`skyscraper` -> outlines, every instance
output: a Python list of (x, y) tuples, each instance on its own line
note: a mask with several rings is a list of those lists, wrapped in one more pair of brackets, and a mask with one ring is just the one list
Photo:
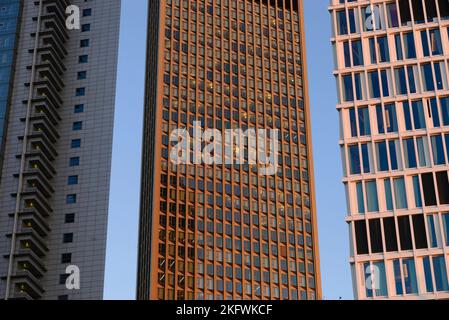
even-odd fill
[(449, 14), (449, 2), (445, 0), (391, 0), (374, 2), (333, 0), (330, 7), (333, 26), (332, 42), (336, 58), (335, 76), (337, 81), (339, 115), (341, 127), (340, 140), (348, 205), (348, 218), (351, 247), (350, 261), (353, 278), (355, 297), (359, 299), (381, 299), (385, 298), (410, 299), (449, 299), (448, 273), (449, 219), (449, 182), (448, 177), (449, 125), (448, 42)]
[[(120, 7), (120, 0), (107, 1), (57, 0), (36, 1), (0, 0), (0, 133), (1, 137), (0, 228), (0, 299), (102, 299), (103, 285), (111, 156)], [(66, 283), (68, 266), (74, 271), (72, 284), (76, 290), (68, 290)], [(66, 9), (74, 16), (66, 25)], [(77, 7), (80, 11), (80, 25), (78, 30)], [(77, 289), (77, 277), (81, 285)]]
[[(137, 295), (138, 299), (216, 299), (319, 299), (321, 295), (309, 109), (302, 4), (300, 0), (203, 0), (193, 1), (161, 0), (150, 2), (149, 13), (145, 111)], [(259, 161), (255, 164), (250, 161), (235, 163), (237, 153), (248, 159), (256, 155), (260, 159), (260, 150), (250, 152), (251, 141), (242, 148), (223, 138), (224, 146), (217, 136), (231, 129), (244, 131), (264, 129), (279, 133), (278, 139), (270, 135), (280, 149), (270, 149), (277, 165), (273, 174), (268, 173)], [(229, 155), (224, 162), (197, 162), (211, 155), (217, 161), (223, 153)], [(173, 161), (178, 155), (178, 142), (188, 147), (181, 151), (184, 162)], [(189, 139), (204, 130), (203, 139), (199, 143)], [(205, 132), (215, 128), (213, 140)], [(213, 142), (213, 151), (207, 148), (208, 142)], [(208, 150), (198, 157), (202, 147)], [(258, 148), (265, 143), (258, 140)]]

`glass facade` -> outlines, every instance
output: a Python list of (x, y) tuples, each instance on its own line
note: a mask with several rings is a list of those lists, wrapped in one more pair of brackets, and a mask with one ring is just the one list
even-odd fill
[(0, 0), (0, 168), (2, 162), (5, 137), (9, 104), (9, 100), (13, 75), (15, 55), (16, 43), (21, 6), (20, 0)]
[[(150, 49), (148, 53), (149, 69), (156, 68), (160, 76), (147, 75), (147, 108), (146, 112), (139, 264), (138, 299), (186, 299), (190, 300), (263, 299), (313, 300), (321, 297), (315, 213), (308, 104), (306, 86), (301, 1), (227, 0), (207, 0), (189, 1), (168, 0), (152, 3), (149, 15), (161, 15), (159, 26), (150, 18)], [(218, 130), (259, 128), (280, 130), (279, 169), (275, 175), (262, 176), (256, 166), (244, 165), (190, 164), (176, 165), (169, 159), (175, 149), (169, 138), (174, 129), (194, 130), (194, 121), (199, 121), (204, 129)], [(155, 47), (160, 53), (157, 57)]]
[[(348, 193), (348, 219), (351, 239), (354, 246), (350, 260), (354, 272), (355, 295), (357, 299), (408, 298), (421, 297), (431, 299), (449, 298), (448, 277), (448, 223), (449, 185), (448, 175), (449, 163), (449, 85), (448, 67), (449, 49), (449, 2), (445, 0), (388, 0), (371, 3), (353, 0), (332, 0), (330, 8), (333, 26), (332, 42), (337, 59), (335, 73), (338, 86), (338, 110), (341, 121), (341, 149), (344, 168), (344, 183)], [(377, 287), (373, 288), (370, 280), (374, 276)]]

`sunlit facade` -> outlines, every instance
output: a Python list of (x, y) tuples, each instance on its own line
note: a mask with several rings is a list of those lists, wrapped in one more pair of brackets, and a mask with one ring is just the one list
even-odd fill
[[(147, 60), (147, 88), (145, 114), (138, 279), (137, 299), (182, 300), (270, 299), (313, 300), (321, 297), (311, 143), (305, 62), (302, 5), (301, 1), (231, 0), (207, 0), (189, 1), (168, 0), (150, 2), (149, 37)], [(191, 133), (194, 121), (200, 121), (204, 129), (269, 128), (280, 130), (279, 169), (275, 175), (262, 176), (257, 166), (241, 165), (175, 165), (170, 161), (173, 145), (170, 141), (170, 132), (183, 127)]]
[(351, 255), (350, 260), (356, 299), (449, 299), (448, 271), (449, 259), (449, 184), (448, 176), (449, 136), (449, 85), (448, 68), (449, 46), (449, 1), (443, 0), (344, 1), (333, 0), (330, 7), (333, 29), (332, 42), (335, 54), (335, 75), (339, 99), (337, 107), (341, 123), (340, 141), (347, 201)]

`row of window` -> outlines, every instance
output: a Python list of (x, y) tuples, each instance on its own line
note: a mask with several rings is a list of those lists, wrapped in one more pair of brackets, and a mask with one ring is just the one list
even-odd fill
[(354, 222), (354, 228), (356, 243), (355, 247), (358, 255), (374, 254), (384, 252), (384, 247), (386, 252), (393, 252), (437, 248), (441, 248), (444, 246), (449, 246), (449, 213), (443, 213), (441, 217), (443, 228), (440, 232), (439, 216), (437, 214), (433, 215), (426, 215), (426, 218), (421, 214), (409, 216), (403, 216), (379, 219), (371, 219), (368, 221), (363, 220)]
[[(416, 24), (431, 23), (436, 21), (449, 19), (449, 3), (445, 0), (411, 0), (411, 7), (409, 0), (396, 0), (378, 4), (359, 6), (336, 11), (334, 16), (336, 27), (336, 33), (339, 35), (358, 34), (362, 32), (371, 32), (381, 30), (385, 30), (388, 28), (397, 28), (403, 26), (411, 26), (412, 22)], [(340, 0), (340, 3), (344, 3), (344, 0)], [(358, 1), (346, 1), (349, 3)]]
[(429, 150), (427, 137), (417, 137), (405, 138), (401, 140), (391, 139), (387, 141), (372, 143), (362, 143), (348, 146), (349, 168), (349, 174), (354, 175), (367, 174), (379, 172), (396, 171), (400, 171), (405, 169), (426, 168), (432, 165), (437, 166), (448, 164), (449, 148), (449, 134), (443, 135), (435, 135), (430, 137), (430, 142), (431, 150)]
[(411, 65), (370, 71), (356, 72), (348, 74), (344, 74), (337, 78), (338, 82), (338, 87), (341, 87), (340, 103), (346, 102), (361, 101), (368, 99), (377, 99), (412, 94), (427, 92), (433, 92), (437, 90), (448, 90), (447, 73), (447, 69), (445, 61), (436, 61), (434, 62), (421, 63), (420, 65)]
[(449, 183), (447, 170), (434, 173), (424, 173), (411, 176), (390, 178), (375, 180), (370, 180), (352, 183), (348, 187), (348, 191), (356, 195), (356, 203), (353, 203), (352, 207), (353, 214), (359, 214), (383, 212), (398, 210), (406, 210), (414, 208), (430, 207), (449, 204)]
[[(393, 60), (390, 48), (389, 43), (393, 43), (395, 47), (395, 57), (396, 61), (402, 61), (408, 59), (417, 59), (417, 49), (419, 46), (423, 57), (439, 56), (444, 54), (443, 46), (440, 31), (440, 29), (427, 29), (419, 32), (419, 40), (415, 41), (414, 32), (408, 32), (400, 33), (389, 36), (379, 36), (368, 38), (364, 40), (359, 39), (343, 41), (341, 43), (345, 66), (347, 68), (372, 64), (377, 65), (383, 63), (387, 63)], [(446, 32), (449, 34), (449, 27)], [(391, 36), (391, 42), (388, 41)]]
[[(368, 262), (361, 265), (365, 281), (365, 296), (369, 298), (376, 297), (398, 296), (409, 295), (416, 295), (420, 293), (448, 292), (449, 290), (445, 257), (436, 255), (438, 256), (426, 256), (422, 258), (408, 258), (396, 259), (385, 262), (381, 261)], [(417, 268), (419, 263), (420, 270), (424, 270), (424, 288), (418, 281)], [(377, 286), (369, 285), (376, 281)], [(386, 269), (386, 263), (392, 267)], [(389, 287), (389, 283), (394, 283), (393, 287)], [(388, 272), (385, 270), (392, 270), (392, 273)], [(393, 281), (386, 281), (391, 278)], [(375, 275), (376, 280), (372, 279)]]

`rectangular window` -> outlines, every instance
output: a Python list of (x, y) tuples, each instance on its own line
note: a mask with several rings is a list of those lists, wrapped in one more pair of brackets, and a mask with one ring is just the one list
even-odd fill
[(69, 166), (71, 167), (75, 167), (80, 165), (80, 158), (78, 157), (73, 157), (71, 158), (70, 158), (69, 162)]
[(417, 294), (418, 290), (416, 274), (415, 263), (413, 259), (404, 259), (402, 261), (398, 259), (393, 261), (393, 266), (395, 278), (396, 295), (404, 295), (404, 292), (409, 295), (412, 294)]
[(431, 173), (424, 173), (426, 174), (422, 174), (421, 178), (422, 182), (422, 186), (424, 194), (425, 204), (427, 206), (436, 206), (437, 204), (436, 198), (434, 181), (433, 174)]
[(77, 104), (79, 105), (75, 105), (74, 109), (74, 113), (76, 114), (85, 112), (84, 111), (84, 105), (82, 104)]
[(415, 201), (415, 207), (417, 208), (421, 208), (423, 204), (422, 203), (422, 198), (420, 186), (420, 181), (418, 176), (413, 176), (412, 180), (413, 180), (414, 195)]
[(358, 110), (359, 128), (361, 137), (362, 136), (366, 136), (371, 134), (370, 123), (369, 111), (368, 107), (363, 107), (365, 108), (359, 108)]
[(348, 28), (346, 15), (346, 11), (344, 10), (340, 11), (339, 11), (336, 13), (337, 17), (337, 26), (338, 34), (340, 35), (344, 35), (348, 34)]
[(425, 119), (422, 101), (420, 100), (418, 101), (413, 101), (412, 104), (413, 114), (415, 129), (424, 129), (426, 128)]
[(88, 55), (83, 55), (79, 56), (79, 63), (81, 64), (88, 63)]
[(78, 97), (85, 96), (86, 92), (86, 88), (77, 88), (76, 91), (76, 96)]
[(73, 243), (73, 233), (67, 233), (63, 235), (63, 243)]
[(385, 179), (384, 181), (384, 185), (386, 201), (386, 207), (388, 211), (393, 211), (393, 199), (392, 194), (391, 183), (390, 179)]
[(405, 160), (405, 164), (406, 168), (415, 168), (417, 167), (417, 163), (415, 147), (414, 138), (409, 138), (411, 139), (404, 139), (403, 142)]
[(80, 46), (81, 48), (85, 48), (90, 46), (90, 40), (88, 39), (84, 39), (80, 40)]
[(66, 204), (76, 204), (77, 202), (77, 195), (75, 194), (69, 194), (71, 195), (67, 195), (66, 200)]
[(384, 231), (386, 242), (386, 248), (387, 252), (394, 252), (398, 251), (397, 236), (395, 222), (394, 218), (385, 218), (384, 220), (383, 218), (384, 227)]
[(416, 249), (427, 249), (428, 247), (426, 233), (424, 218), (424, 214), (420, 214), (416, 215), (413, 215), (412, 218), (414, 235), (415, 241), (415, 245)]
[(383, 252), (383, 243), (381, 227), (381, 220), (379, 219), (372, 219), (369, 221), (370, 237), (371, 249), (371, 253), (379, 253)]
[(402, 209), (406, 209), (408, 208), (407, 199), (406, 188), (404, 178), (396, 178), (393, 180), (394, 182), (395, 197), (396, 203), (396, 209), (398, 210)]
[(366, 185), (367, 210), (369, 212), (378, 212), (379, 210), (378, 197), (377, 186), (376, 181), (367, 181), (365, 187)]
[(83, 122), (79, 121), (80, 122), (74, 122), (72, 126), (72, 130), (75, 131), (79, 131), (83, 129)]
[(445, 237), (445, 240), (446, 246), (449, 246), (449, 214), (447, 213), (443, 215), (442, 214), (443, 225)]
[(79, 80), (83, 80), (87, 78), (87, 71), (80, 71), (79, 73), (78, 71), (77, 78)]
[(361, 173), (360, 157), (358, 145), (351, 145), (353, 146), (349, 146), (349, 151), (350, 167), (350, 171), (352, 175), (356, 175)]
[(444, 291), (449, 291), (448, 279), (447, 275), (445, 259), (443, 256), (437, 256), (432, 258), (433, 265), (435, 278), (435, 282), (437, 291), (441, 292)]
[(439, 197), (440, 205), (445, 205), (449, 204), (449, 187), (448, 172), (446, 171), (442, 171), (436, 173), (437, 184)]
[(356, 240), (357, 254), (360, 255), (367, 254), (369, 253), (368, 248), (367, 231), (365, 222), (364, 220), (362, 221), (356, 221), (354, 222), (355, 226), (355, 234)]
[(358, 182), (356, 185), (357, 197), (358, 210), (359, 214), (364, 214), (365, 212), (364, 195), (363, 186), (362, 182)]
[(68, 179), (68, 185), (77, 185), (78, 183), (78, 176), (74, 175), (76, 176), (69, 176)]
[(446, 164), (445, 155), (443, 144), (443, 140), (441, 135), (436, 135), (438, 136), (433, 136), (431, 137), (432, 151), (434, 163), (434, 165), (442, 165)]
[(76, 149), (81, 147), (81, 139), (75, 139), (71, 141), (71, 147), (72, 149)]
[(388, 159), (386, 142), (385, 142), (376, 143), (377, 162), (378, 166), (378, 171), (389, 171), (389, 166)]

